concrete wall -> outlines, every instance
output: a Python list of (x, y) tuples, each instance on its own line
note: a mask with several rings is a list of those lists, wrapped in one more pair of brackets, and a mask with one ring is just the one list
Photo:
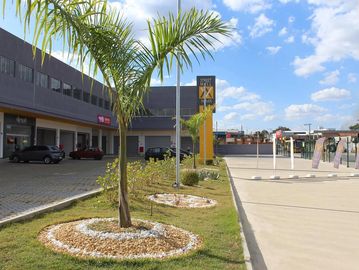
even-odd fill
[(0, 28), (0, 40), (2, 41), (0, 47), (0, 55), (15, 61), (15, 78), (7, 74), (0, 73), (0, 107), (9, 108), (14, 108), (19, 110), (62, 118), (81, 122), (85, 124), (98, 124), (97, 116), (102, 115), (112, 117), (112, 127), (117, 126), (116, 121), (111, 111), (62, 94), (54, 91), (49, 88), (43, 88), (36, 85), (36, 74), (33, 83), (21, 80), (19, 76), (19, 63), (31, 68), (35, 71), (41, 72), (81, 90), (85, 92), (94, 94), (99, 97), (107, 99), (104, 93), (102, 84), (84, 75), (79, 71), (53, 57), (46, 57), (42, 66), (41, 61), (41, 51), (37, 50), (35, 59), (33, 58), (32, 47), (30, 44)]
[[(220, 155), (255, 155), (257, 152), (257, 146), (256, 144), (252, 144), (248, 145), (244, 144), (234, 145), (229, 144), (227, 145), (218, 145), (217, 148), (217, 154)], [(273, 151), (272, 144), (259, 144), (259, 154), (262, 155), (269, 155), (273, 154)], [(215, 149), (216, 151), (216, 146)]]

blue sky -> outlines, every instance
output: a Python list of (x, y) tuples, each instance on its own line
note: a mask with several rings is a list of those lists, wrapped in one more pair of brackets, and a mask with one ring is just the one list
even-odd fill
[[(192, 70), (185, 71), (181, 78), (182, 85), (191, 85), (197, 75), (215, 75), (217, 79), (217, 112), (214, 117), (220, 128), (242, 128), (249, 131), (268, 129), (274, 129), (280, 125), (299, 130), (306, 129), (304, 123), (312, 123), (314, 128), (345, 128), (359, 120), (358, 100), (359, 91), (359, 0), (353, 0), (182, 0), (183, 9), (187, 9), (193, 6), (214, 11), (235, 28), (232, 39), (223, 39), (221, 44), (217, 44), (214, 54), (215, 62), (209, 59), (199, 65), (195, 64)], [(111, 2), (114, 7), (125, 13), (129, 20), (134, 22), (136, 35), (141, 39), (146, 39), (146, 19), (161, 14), (176, 10), (176, 0), (122, 0)], [(9, 1), (5, 19), (0, 18), (0, 27), (20, 37), (24, 38), (23, 27), (14, 14)], [(62, 44), (54, 44), (53, 55), (67, 61), (61, 52)], [(164, 85), (175, 85), (175, 74), (165, 79)], [(158, 85), (159, 81), (154, 76), (152, 85)]]

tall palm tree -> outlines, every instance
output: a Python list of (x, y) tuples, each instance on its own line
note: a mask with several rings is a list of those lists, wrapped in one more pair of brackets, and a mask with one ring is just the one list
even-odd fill
[(187, 120), (183, 119), (181, 119), (181, 123), (188, 131), (192, 139), (192, 143), (193, 161), (193, 169), (196, 169), (196, 162), (195, 157), (196, 153), (195, 150), (195, 146), (198, 141), (200, 129), (201, 127), (204, 123), (205, 122), (209, 112), (212, 110), (210, 107), (208, 107), (203, 111), (193, 115)]
[(219, 35), (230, 36), (230, 28), (215, 14), (194, 9), (181, 13), (177, 17), (170, 13), (168, 17), (159, 17), (148, 22), (149, 48), (134, 38), (131, 25), (115, 11), (110, 9), (105, 0), (15, 0), (17, 13), (20, 17), (24, 11), (25, 31), (29, 26), (31, 19), (35, 19), (34, 32), (34, 46), (42, 38), (42, 49), (44, 58), (46, 49), (51, 52), (53, 40), (61, 36), (71, 53), (77, 55), (82, 68), (84, 61), (88, 60), (94, 76), (99, 70), (102, 74), (114, 105), (113, 109), (118, 121), (120, 138), (119, 163), (119, 226), (128, 227), (132, 225), (129, 208), (127, 186), (127, 172), (126, 141), (128, 127), (134, 116), (138, 115), (143, 107), (143, 97), (148, 90), (153, 72), (157, 69), (159, 77), (162, 81), (165, 71), (170, 72), (174, 58), (181, 59), (181, 70), (192, 66), (192, 54), (199, 63), (198, 53), (204, 58), (208, 56), (212, 57), (211, 51), (214, 47), (214, 43)]

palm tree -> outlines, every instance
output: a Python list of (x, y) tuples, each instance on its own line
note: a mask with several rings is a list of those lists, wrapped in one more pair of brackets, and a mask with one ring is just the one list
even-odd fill
[(203, 111), (199, 113), (192, 115), (188, 120), (182, 119), (181, 118), (181, 123), (188, 131), (192, 139), (192, 143), (193, 161), (193, 169), (196, 169), (195, 154), (196, 156), (195, 150), (195, 146), (198, 141), (200, 129), (201, 127), (204, 123), (208, 115), (208, 114), (212, 109), (208, 107)]
[(153, 72), (157, 69), (159, 77), (163, 80), (165, 70), (170, 72), (174, 58), (182, 60), (180, 66), (181, 70), (192, 66), (192, 55), (199, 62), (198, 53), (204, 58), (208, 56), (213, 58), (211, 52), (218, 35), (230, 36), (230, 28), (215, 14), (194, 9), (181, 13), (177, 16), (169, 14), (168, 18), (162, 17), (148, 21), (148, 27), (150, 46), (148, 47), (134, 38), (131, 25), (119, 15), (108, 7), (105, 0), (34, 0), (30, 1), (16, 0), (16, 9), (19, 16), (24, 7), (25, 31), (29, 26), (31, 19), (35, 18), (34, 35), (34, 45), (38, 43), (40, 36), (42, 36), (42, 49), (44, 58), (46, 49), (51, 53), (52, 43), (55, 38), (62, 37), (69, 49), (69, 53), (77, 55), (82, 68), (84, 61), (88, 60), (95, 76), (98, 70), (102, 73), (104, 81), (114, 105), (113, 109), (119, 125), (120, 144), (119, 155), (119, 227), (128, 227), (132, 226), (129, 208), (127, 186), (127, 169), (126, 142), (128, 126), (133, 118), (140, 113), (143, 106), (143, 97), (148, 90)]

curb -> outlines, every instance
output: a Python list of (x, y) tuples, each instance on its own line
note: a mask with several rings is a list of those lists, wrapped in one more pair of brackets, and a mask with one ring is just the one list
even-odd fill
[(239, 209), (237, 204), (237, 200), (235, 198), (234, 189), (235, 189), (234, 185), (233, 180), (229, 171), (229, 169), (227, 163), (226, 164), (226, 169), (227, 175), (230, 180), (230, 185), (232, 196), (233, 201), (238, 215), (238, 223), (239, 221), (241, 227), (240, 230), (240, 234), (242, 241), (243, 250), (245, 265), (246, 263), (246, 269), (249, 270), (253, 270), (253, 267), (247, 241), (243, 230), (243, 225), (242, 220), (239, 214)]
[(54, 210), (59, 210), (65, 208), (70, 205), (76, 201), (82, 200), (96, 195), (100, 193), (103, 189), (97, 189), (92, 191), (84, 193), (67, 198), (63, 200), (57, 201), (46, 205), (35, 209), (36, 210), (31, 210), (23, 212), (16, 216), (5, 219), (0, 221), (0, 227), (7, 225), (5, 224), (13, 223), (15, 222), (28, 220), (36, 216), (53, 211)]

